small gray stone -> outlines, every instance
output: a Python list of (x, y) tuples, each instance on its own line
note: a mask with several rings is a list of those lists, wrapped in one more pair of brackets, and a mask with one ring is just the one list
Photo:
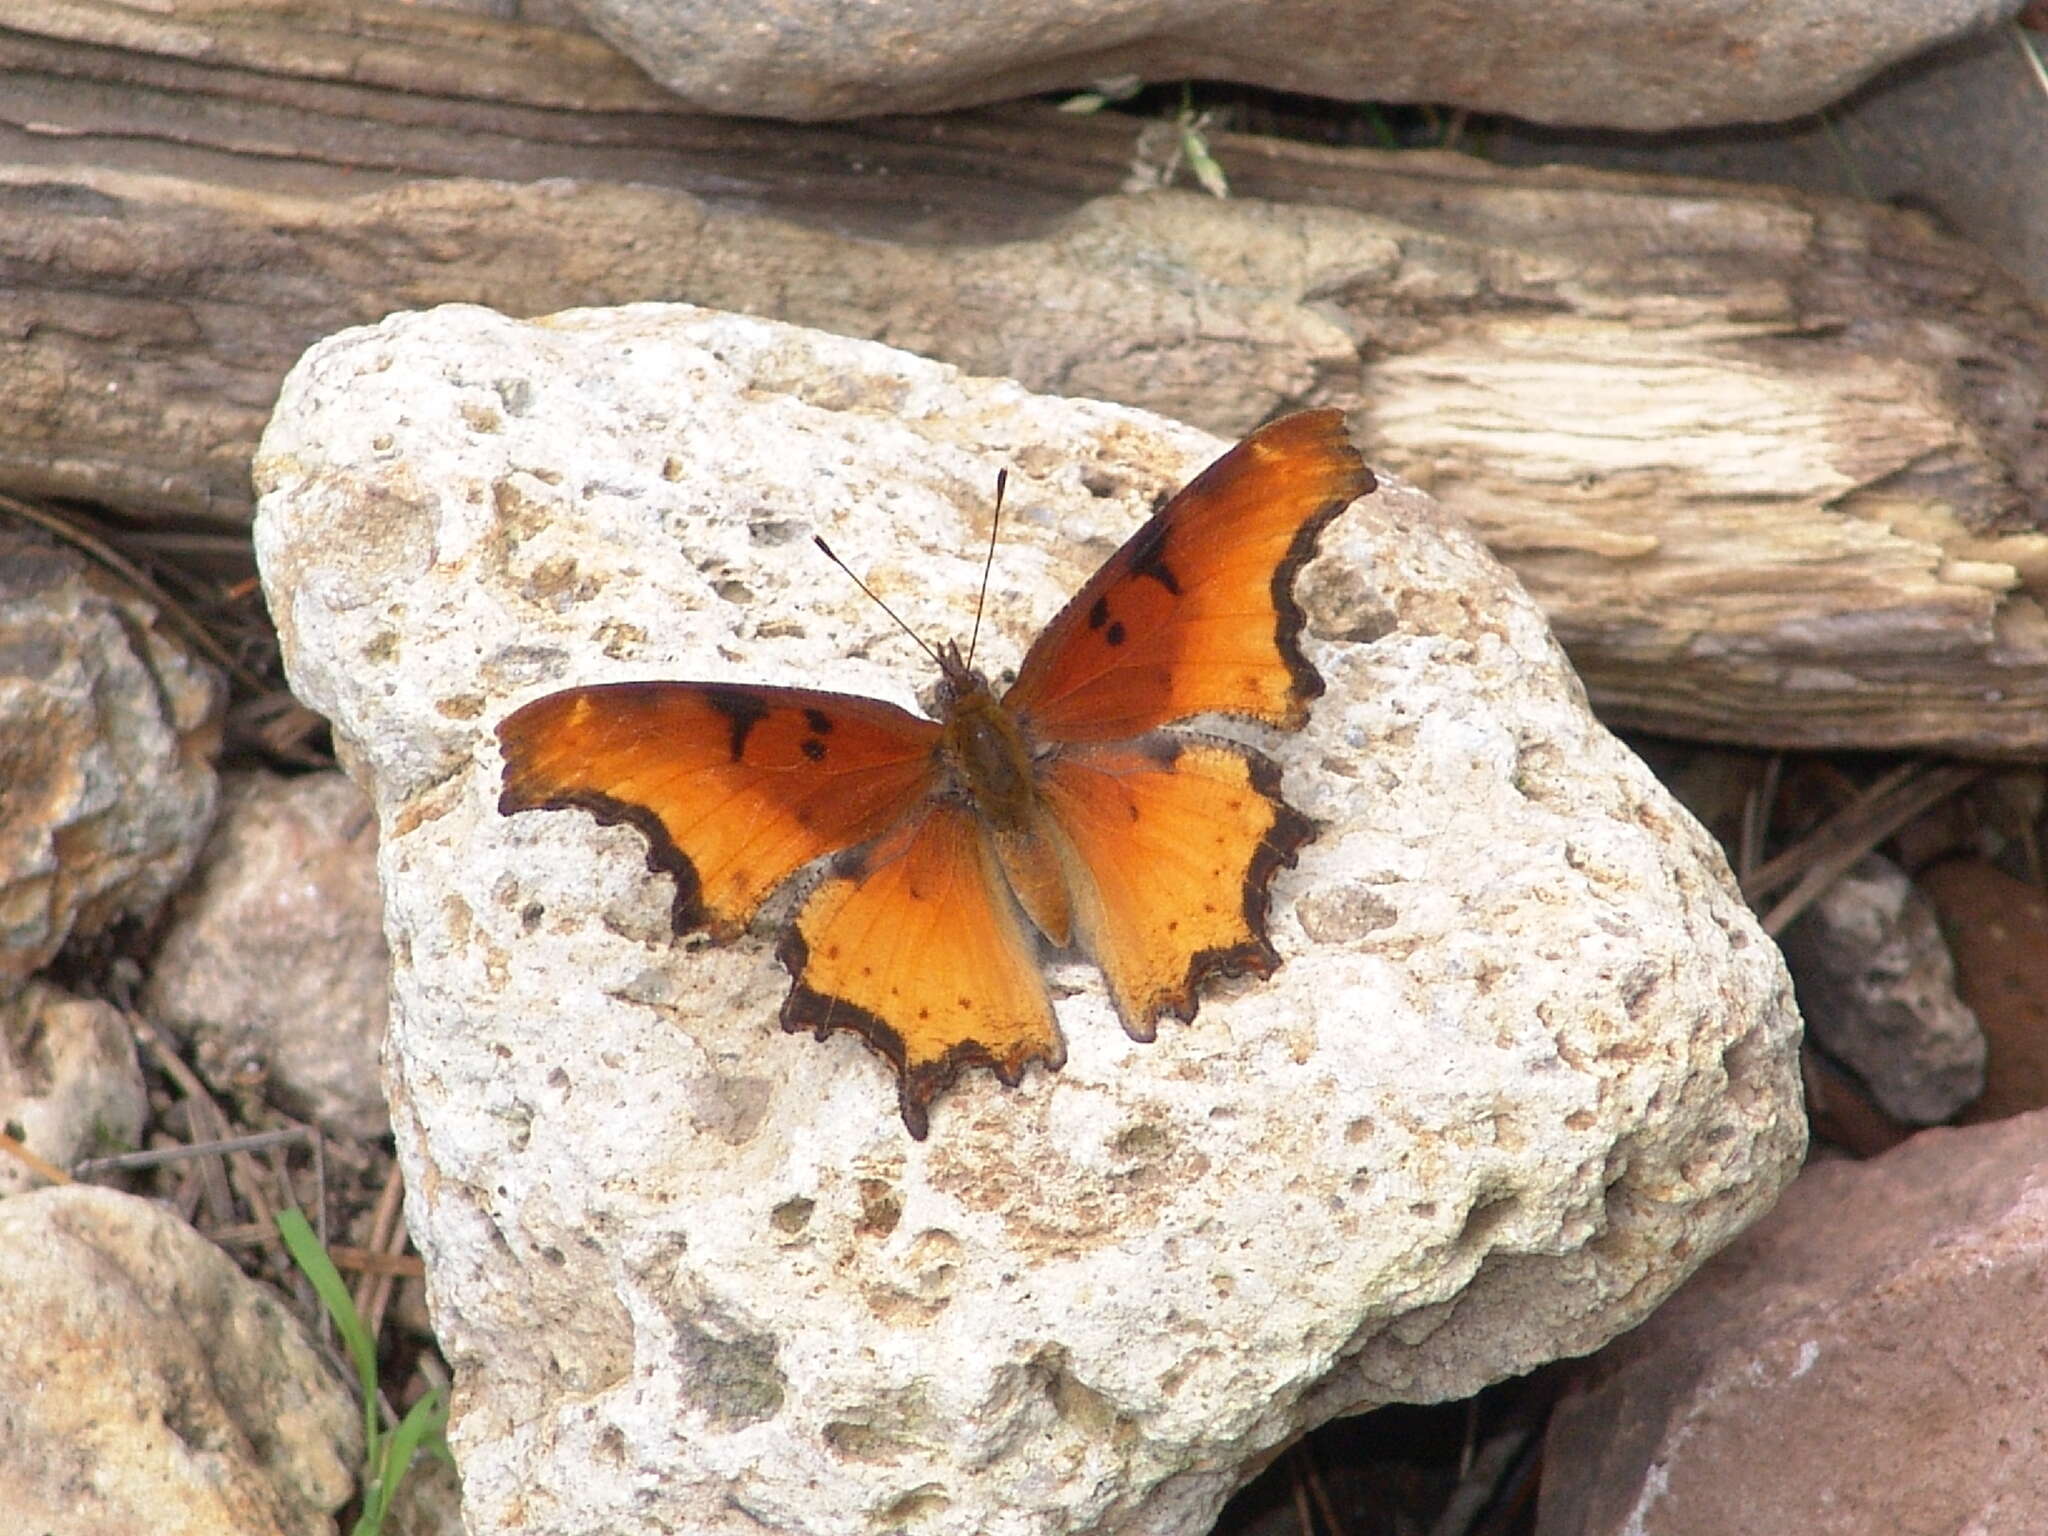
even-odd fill
[(1957, 997), (1953, 962), (1930, 903), (1896, 865), (1878, 855), (1868, 855), (1831, 886), (1781, 937), (1809, 1031), (1821, 1046), (1859, 1076), (1886, 1113), (1909, 1124), (1933, 1124), (1949, 1118), (1983, 1092), (1987, 1044), (1975, 1014)]
[[(68, 1170), (80, 1159), (135, 1149), (142, 1134), (149, 1106), (131, 1031), (117, 1009), (97, 1000), (73, 997), (47, 982), (32, 979), (14, 997), (0, 1000), (0, 1124), (46, 1161)], [(14, 1159), (0, 1159), (0, 1196), (21, 1192), (43, 1181)]]

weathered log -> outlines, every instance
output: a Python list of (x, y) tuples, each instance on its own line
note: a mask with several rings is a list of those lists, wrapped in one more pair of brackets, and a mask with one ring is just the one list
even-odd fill
[(1516, 172), (1445, 154), (1394, 154), (1217, 135), (1237, 199), (1116, 194), (1132, 171), (1138, 125), (1031, 110), (818, 127), (688, 116), (597, 41), (571, 32), (398, 7), (152, 9), (73, 0), (0, 22), (0, 404), (16, 429), (0, 441), (0, 489), (101, 500), (143, 518), (237, 524), (249, 514), (247, 459), (283, 369), (318, 335), (398, 309), (465, 299), (524, 314), (645, 299), (687, 299), (881, 339), (1042, 388), (1128, 400), (1235, 434), (1284, 405), (1349, 406), (1375, 462), (1415, 479), (1473, 520), (1543, 602), (1610, 721), (1674, 734), (1788, 746), (1920, 746), (2033, 757), (2048, 751), (2048, 544), (2040, 514), (2048, 478), (2048, 327), (1991, 265), (1908, 213), (1812, 196), (1584, 171)]

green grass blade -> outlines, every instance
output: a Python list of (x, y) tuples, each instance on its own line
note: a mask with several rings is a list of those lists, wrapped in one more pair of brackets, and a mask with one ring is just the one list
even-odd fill
[(307, 1276), (336, 1325), (358, 1375), (363, 1402), (366, 1454), (373, 1463), (378, 1453), (377, 1390), (377, 1367), (374, 1344), (361, 1322), (346, 1285), (302, 1213), (292, 1208), (279, 1212), (275, 1220), (280, 1236), (295, 1262)]
[(365, 1491), (363, 1515), (355, 1529), (355, 1536), (379, 1536), (398, 1489), (423, 1443), (439, 1453), (446, 1449), (442, 1437), (448, 1415), (438, 1387), (416, 1402), (385, 1441), (372, 1483)]

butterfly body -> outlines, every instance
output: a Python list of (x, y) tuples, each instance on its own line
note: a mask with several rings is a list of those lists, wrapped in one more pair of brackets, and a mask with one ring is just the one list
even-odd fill
[(1199, 713), (1231, 713), (1292, 730), (1323, 686), (1295, 642), (1302, 621), (1290, 585), (1325, 523), (1374, 484), (1331, 410), (1278, 420), (1227, 453), (1156, 514), (1090, 579), (1033, 644), (1001, 698), (950, 642), (940, 647), (936, 721), (876, 700), (804, 689), (698, 682), (621, 683), (563, 690), (522, 705), (497, 728), (506, 761), (501, 811), (578, 807), (647, 834), (650, 867), (676, 877), (675, 928), (732, 940), (796, 870), (830, 854), (777, 947), (794, 980), (781, 1014), (786, 1030), (853, 1031), (895, 1066), (905, 1123), (922, 1140), (932, 1099), (969, 1066), (986, 1066), (1013, 1087), (1034, 1060), (1056, 1070), (1066, 1058), (1030, 930), (1057, 948), (1078, 947), (1097, 963), (1126, 1032), (1149, 1041), (1162, 1013), (1191, 1018), (1205, 977), (1272, 971), (1279, 959), (1264, 930), (1268, 885), (1313, 830), (1280, 796), (1278, 767), (1245, 746), (1157, 729)]
[(943, 729), (937, 750), (949, 782), (970, 797), (993, 827), (1013, 831), (1027, 824), (1038, 803), (1031, 745), (1020, 722), (1009, 713), (982, 675), (971, 670), (950, 642), (940, 652), (942, 675), (938, 697)]

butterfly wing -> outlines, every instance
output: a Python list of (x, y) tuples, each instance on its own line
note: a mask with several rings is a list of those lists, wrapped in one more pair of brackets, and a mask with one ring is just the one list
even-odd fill
[(1131, 742), (1072, 748), (1051, 759), (1041, 780), (1046, 807), (1068, 852), (1067, 875), (1082, 943), (1103, 973), (1126, 1032), (1149, 1041), (1163, 1012), (1193, 1018), (1198, 984), (1210, 974), (1270, 974), (1279, 961), (1265, 933), (1268, 884), (1278, 867), (1291, 866), (1312, 825), (1280, 800), (1276, 765), (1234, 742), (1186, 739), (1163, 733)]
[(844, 853), (805, 903), (781, 943), (781, 957), (797, 980), (781, 1012), (786, 1030), (812, 1029), (821, 1040), (836, 1028), (852, 1030), (892, 1063), (898, 1075), (901, 1112), (913, 1138), (925, 1139), (930, 1101), (969, 1066), (987, 1066), (1012, 1087), (1032, 1060), (1057, 1070), (1066, 1056), (1035, 954), (978, 817), (960, 802), (939, 798), (870, 845)]
[(496, 729), (505, 760), (500, 812), (576, 807), (592, 812), (602, 823), (631, 823), (650, 839), (649, 867), (675, 877), (674, 922), (678, 934), (704, 927), (721, 940), (738, 935), (771, 892), (806, 862), (880, 835), (907, 813), (934, 784), (939, 725), (881, 701), (809, 690), (690, 682), (630, 682), (568, 689), (532, 701), (507, 716)]
[(1030, 648), (1003, 703), (1042, 741), (1081, 742), (1127, 739), (1162, 724), (1206, 712), (1228, 713), (1296, 729), (1324, 685), (1296, 645), (1303, 617), (1290, 592), (1294, 574), (1311, 555), (1323, 526), (1377, 483), (1346, 435), (1341, 411), (1319, 410), (1289, 416), (1260, 429), (1213, 463), (1145, 524), (1101, 567)]

